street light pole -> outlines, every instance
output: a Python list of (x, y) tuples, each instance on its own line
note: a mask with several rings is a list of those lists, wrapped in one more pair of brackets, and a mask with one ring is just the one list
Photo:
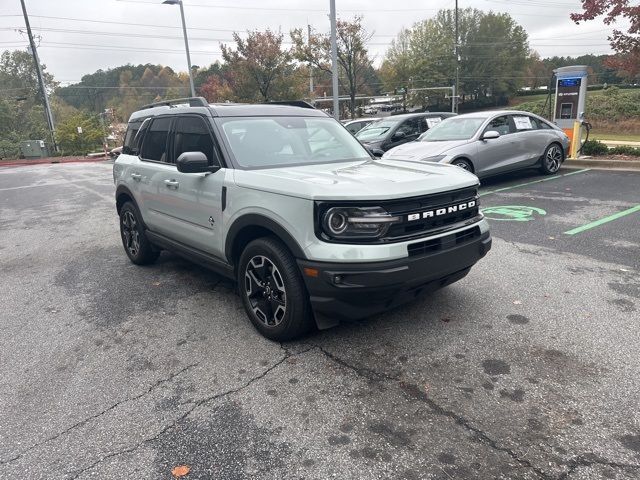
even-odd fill
[(337, 49), (337, 39), (336, 16), (336, 11), (335, 0), (330, 0), (330, 10), (331, 32), (331, 46), (332, 68), (332, 80), (333, 102), (334, 118), (338, 121), (340, 116), (339, 109), (339, 102), (338, 98), (339, 94), (338, 87), (338, 72)]
[(184, 40), (187, 59), (189, 77), (191, 96), (196, 97), (193, 79), (192, 68), (189, 49), (185, 18), (183, 4), (182, 0), (165, 0), (162, 4), (174, 5), (178, 4), (180, 8), (181, 18), (182, 23)]
[(40, 63), (32, 33), (24, 0), (21, 0), (21, 3), (29, 41), (36, 68), (36, 72), (39, 86), (43, 99), (45, 110), (47, 123), (49, 128), (54, 150), (58, 151), (55, 135), (55, 129), (53, 116), (49, 102), (47, 92), (46, 92), (44, 80)]

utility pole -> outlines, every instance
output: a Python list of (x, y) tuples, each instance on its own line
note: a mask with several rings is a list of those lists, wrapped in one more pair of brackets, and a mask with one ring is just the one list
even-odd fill
[(45, 87), (42, 71), (40, 63), (32, 33), (24, 0), (21, 0), (21, 4), (25, 21), (29, 41), (32, 54), (34, 59), (39, 87), (42, 94), (45, 110), (46, 118), (50, 132), (52, 144), (55, 151), (58, 151), (58, 149), (55, 137), (55, 130), (54, 121), (47, 94)]
[[(314, 88), (313, 71), (311, 63), (309, 63), (309, 90), (311, 99), (313, 99)], [(308, 45), (310, 48), (311, 44), (311, 27), (309, 23), (308, 25)]]
[(455, 0), (455, 47), (454, 54), (455, 52), (456, 70), (456, 77), (454, 97), (455, 109), (456, 114), (458, 111), (459, 84), (459, 66), (460, 62), (459, 45), (459, 25), (458, 4), (458, 0)]
[(338, 72), (337, 49), (337, 38), (336, 15), (336, 11), (335, 0), (330, 0), (330, 10), (331, 32), (331, 46), (332, 68), (332, 85), (334, 118), (338, 121), (340, 116), (339, 109), (339, 102), (338, 98), (339, 94), (338, 87)]

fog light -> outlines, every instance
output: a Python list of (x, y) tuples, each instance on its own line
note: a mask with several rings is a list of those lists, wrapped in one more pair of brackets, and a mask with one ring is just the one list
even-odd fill
[(336, 284), (338, 284), (342, 283), (342, 277), (339, 275), (335, 275), (333, 278), (333, 282)]

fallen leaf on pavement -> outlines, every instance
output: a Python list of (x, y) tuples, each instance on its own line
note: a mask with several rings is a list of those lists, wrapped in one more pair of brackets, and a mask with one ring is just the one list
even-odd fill
[(517, 300), (513, 301), (513, 304), (516, 305), (521, 305), (522, 303), (521, 301)]
[(187, 475), (190, 471), (190, 467), (186, 465), (181, 465), (173, 468), (171, 472), (174, 477), (179, 478)]

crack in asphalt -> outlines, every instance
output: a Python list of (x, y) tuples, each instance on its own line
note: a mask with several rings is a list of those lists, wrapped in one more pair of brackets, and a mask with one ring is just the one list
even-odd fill
[(199, 364), (199, 362), (191, 364), (172, 374), (166, 378), (159, 380), (153, 384), (145, 391), (138, 395), (124, 399), (93, 415), (82, 420), (52, 436), (27, 448), (12, 458), (5, 460), (0, 460), (0, 465), (5, 465), (18, 460), (31, 451), (50, 442), (55, 440), (64, 435), (86, 424), (91, 421), (100, 417), (122, 405), (139, 399), (147, 395), (161, 385), (171, 381), (178, 376)]
[(296, 353), (292, 353), (281, 343), (280, 347), (285, 353), (283, 357), (260, 374), (250, 379), (242, 385), (236, 388), (198, 400), (192, 403), (192, 406), (153, 436), (145, 439), (130, 447), (116, 452), (113, 452), (102, 457), (88, 466), (78, 470), (68, 472), (64, 475), (71, 475), (68, 480), (74, 480), (80, 477), (82, 474), (108, 459), (121, 455), (133, 452), (142, 446), (152, 442), (176, 426), (181, 421), (188, 417), (195, 409), (210, 402), (242, 391), (263, 378), (290, 358), (290, 357), (303, 354), (315, 348), (311, 347), (305, 350)]
[(315, 347), (320, 351), (328, 358), (338, 364), (354, 372), (358, 375), (369, 380), (383, 380), (397, 383), (400, 389), (413, 398), (421, 401), (427, 404), (433, 413), (452, 419), (457, 424), (474, 434), (483, 443), (493, 449), (507, 454), (520, 465), (533, 471), (540, 477), (546, 480), (551, 480), (555, 477), (553, 477), (524, 459), (519, 457), (518, 454), (511, 449), (499, 445), (497, 441), (493, 439), (487, 434), (480, 429), (470, 424), (469, 420), (458, 414), (441, 406), (427, 396), (427, 394), (416, 384), (404, 382), (400, 378), (365, 367), (354, 366), (318, 345)]
[(640, 470), (640, 465), (629, 464), (613, 462), (607, 460), (596, 456), (592, 459), (587, 458), (580, 456), (570, 460), (567, 464), (569, 465), (568, 470), (559, 476), (557, 480), (564, 480), (574, 473), (574, 471), (580, 467), (591, 467), (596, 465), (600, 465), (623, 470)]

